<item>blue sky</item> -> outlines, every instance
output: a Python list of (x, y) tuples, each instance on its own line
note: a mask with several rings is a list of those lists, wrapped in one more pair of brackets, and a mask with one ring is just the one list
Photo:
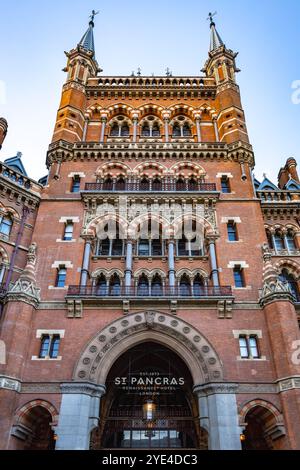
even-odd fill
[(96, 0), (67, 0), (7, 2), (2, 1), (0, 23), (1, 57), (0, 80), (0, 114), (8, 120), (9, 132), (0, 155), (1, 160), (13, 156), (20, 150), (23, 154), (23, 162), (30, 176), (38, 178), (47, 173), (45, 166), (46, 151), (51, 139), (62, 86), (66, 77), (62, 70), (66, 63), (64, 52), (77, 44), (86, 29), (90, 12), (93, 8), (101, 11), (96, 20), (95, 39), (97, 58), (104, 71), (103, 75), (127, 75), (140, 66), (144, 75), (154, 73), (158, 75), (164, 74), (167, 66), (173, 71), (173, 75), (199, 75), (207, 56), (209, 36), (208, 12), (217, 10), (216, 25), (227, 47), (239, 52), (238, 65), (242, 71), (238, 77), (251, 142), (254, 148), (256, 157), (255, 175), (261, 179), (264, 172), (276, 182), (278, 170), (288, 157), (294, 156), (300, 162), (300, 104), (294, 104), (292, 98), (292, 84), (300, 78), (299, 58), (300, 54), (300, 2), (296, 0), (277, 2), (269, 0), (184, 0), (153, 0), (149, 2), (116, 0), (108, 2)]

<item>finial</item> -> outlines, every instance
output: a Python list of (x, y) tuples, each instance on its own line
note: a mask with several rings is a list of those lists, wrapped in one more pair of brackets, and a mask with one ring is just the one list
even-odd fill
[(210, 21), (210, 27), (215, 26), (214, 20), (213, 19), (217, 14), (216, 10), (214, 13), (211, 13), (210, 11), (208, 18), (206, 19)]
[(89, 18), (91, 19), (91, 20), (89, 24), (93, 26), (94, 28), (94, 20), (95, 16), (99, 14), (101, 12), (99, 11), (96, 12), (95, 10), (92, 10), (92, 13)]
[(140, 76), (141, 76), (141, 69), (142, 68), (138, 67), (137, 75)]
[(171, 72), (168, 66), (166, 70), (166, 75), (167, 77), (171, 77), (172, 75), (172, 70)]

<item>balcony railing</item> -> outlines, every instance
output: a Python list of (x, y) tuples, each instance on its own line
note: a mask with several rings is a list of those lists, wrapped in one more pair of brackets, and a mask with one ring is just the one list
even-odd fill
[(110, 184), (103, 182), (97, 183), (86, 183), (85, 187), (85, 191), (93, 191), (98, 192), (115, 191), (138, 192), (177, 192), (175, 191), (184, 192), (217, 192), (216, 184), (212, 183), (199, 183), (194, 185), (184, 184), (179, 184), (175, 182), (161, 182), (160, 184), (154, 183), (152, 185), (144, 184), (141, 182), (133, 182), (135, 183), (127, 182), (124, 184)]
[(221, 286), (217, 287), (211, 286), (196, 287), (192, 288), (184, 287), (153, 287), (152, 289), (144, 287), (133, 287), (117, 286), (113, 287), (97, 286), (69, 286), (67, 295), (74, 297), (90, 297), (113, 298), (130, 298), (128, 297), (137, 298), (179, 298), (198, 299), (210, 297), (232, 297), (232, 288), (229, 286)]

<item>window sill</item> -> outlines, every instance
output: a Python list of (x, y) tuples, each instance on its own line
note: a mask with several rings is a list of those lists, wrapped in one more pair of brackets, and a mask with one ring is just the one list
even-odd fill
[(57, 358), (51, 358), (47, 356), (48, 357), (42, 358), (41, 358), (37, 356), (32, 356), (31, 360), (34, 361), (60, 361), (62, 360), (62, 356), (58, 356)]
[(232, 289), (238, 291), (243, 291), (252, 290), (252, 286), (238, 287), (233, 286)]
[(258, 362), (267, 361), (266, 356), (262, 356), (259, 358), (242, 358), (241, 356), (237, 356), (237, 361), (249, 362), (252, 361), (250, 362), (256, 361)]
[(59, 290), (63, 291), (68, 290), (68, 287), (70, 286), (61, 287), (49, 286), (48, 289), (51, 290)]
[(78, 241), (76, 239), (68, 240), (56, 239), (56, 242), (59, 243), (74, 243)]
[(104, 259), (108, 261), (117, 260), (121, 260), (121, 261), (125, 260), (125, 256), (124, 255), (116, 256), (94, 256), (96, 255), (92, 256), (92, 260), (95, 261), (100, 260), (104, 260)]

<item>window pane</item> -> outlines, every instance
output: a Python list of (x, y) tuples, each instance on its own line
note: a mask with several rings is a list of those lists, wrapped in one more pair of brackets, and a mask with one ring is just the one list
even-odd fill
[(11, 219), (7, 217), (4, 217), (1, 222), (0, 228), (0, 232), (5, 235), (9, 236), (11, 231), (12, 223)]
[(237, 233), (236, 226), (234, 222), (229, 222), (227, 226), (228, 236), (228, 240), (231, 241), (237, 241)]
[(258, 358), (259, 356), (258, 346), (257, 337), (252, 336), (252, 337), (249, 338), (249, 342), (250, 350), (252, 358)]
[(292, 235), (288, 235), (287, 237), (287, 241), (288, 247), (290, 250), (294, 250), (296, 249), (295, 240), (294, 242), (294, 237)]
[(249, 354), (247, 342), (247, 338), (245, 337), (240, 337), (239, 340), (240, 352), (240, 356), (243, 358), (249, 358)]
[(69, 224), (68, 222), (65, 228), (64, 239), (65, 241), (69, 241), (72, 240), (73, 236), (73, 223), (70, 222)]
[(75, 176), (73, 180), (72, 187), (72, 192), (79, 192), (80, 190), (80, 178), (79, 176)]
[(230, 187), (229, 181), (228, 177), (222, 177), (221, 182), (221, 187), (222, 193), (229, 193), (231, 192)]
[(46, 358), (44, 357), (48, 356), (50, 343), (50, 337), (48, 336), (43, 336), (41, 341), (41, 345), (39, 357), (42, 358)]
[(244, 281), (243, 270), (239, 267), (235, 268), (234, 269), (234, 275), (235, 287), (240, 288), (244, 287)]
[(108, 256), (109, 254), (110, 245), (110, 241), (107, 237), (107, 239), (100, 241), (97, 254), (99, 256)]
[(138, 251), (139, 256), (149, 256), (150, 252), (150, 247), (149, 240), (140, 240), (139, 245), (139, 253)]
[(65, 287), (65, 285), (67, 270), (65, 268), (61, 268), (58, 272), (57, 278), (57, 282), (56, 287)]
[(50, 354), (50, 358), (57, 358), (58, 356), (60, 341), (60, 337), (58, 336), (54, 336), (52, 342), (51, 341)]

